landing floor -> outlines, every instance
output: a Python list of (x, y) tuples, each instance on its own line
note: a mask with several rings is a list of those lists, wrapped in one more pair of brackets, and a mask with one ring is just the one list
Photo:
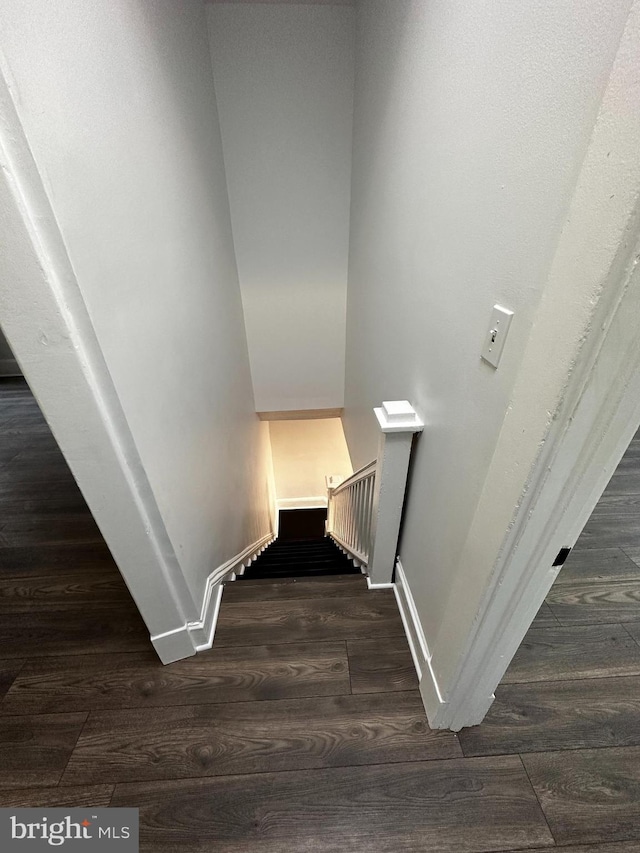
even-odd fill
[(456, 734), (428, 730), (413, 667), (392, 592), (369, 592), (358, 576), (280, 582), (244, 581), (226, 587), (214, 650), (163, 668), (149, 644), (147, 632), (26, 386), (0, 382), (0, 806), (117, 805), (141, 808), (141, 850), (210, 853), (432, 853), (471, 853), (561, 847), (569, 853), (636, 853), (640, 848), (640, 500), (640, 442), (635, 442), (509, 670), (485, 725)]

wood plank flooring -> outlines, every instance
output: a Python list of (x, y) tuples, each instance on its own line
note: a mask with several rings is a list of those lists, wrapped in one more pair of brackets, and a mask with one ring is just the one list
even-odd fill
[(557, 845), (574, 853), (627, 853), (640, 851), (640, 581), (640, 433), (631, 444), (579, 540), (548, 596), (541, 615), (534, 621), (496, 693), (496, 700), (482, 725), (459, 732), (464, 755), (520, 754)]
[(640, 838), (640, 536), (626, 526), (640, 503), (640, 449), (637, 441), (609, 486), (604, 507), (571, 557), (513, 661), (485, 724), (456, 734), (428, 729), (410, 654), (392, 591), (368, 592), (361, 576), (245, 581), (226, 586), (213, 650), (163, 668), (149, 643), (148, 634), (28, 389), (22, 382), (0, 383), (0, 806), (133, 806), (141, 809), (141, 851), (167, 853), (469, 853), (564, 850), (568, 853), (639, 853)]

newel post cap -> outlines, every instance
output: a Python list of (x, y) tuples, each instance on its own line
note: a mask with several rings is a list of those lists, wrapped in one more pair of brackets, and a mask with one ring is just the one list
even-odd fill
[(345, 477), (341, 475), (326, 475), (325, 480), (326, 486), (328, 490), (332, 490), (338, 487), (345, 479)]
[(389, 401), (383, 402), (381, 408), (374, 408), (374, 412), (376, 416), (383, 433), (412, 433), (421, 432), (424, 428), (424, 423), (418, 416), (415, 410), (409, 402), (405, 400), (399, 401)]

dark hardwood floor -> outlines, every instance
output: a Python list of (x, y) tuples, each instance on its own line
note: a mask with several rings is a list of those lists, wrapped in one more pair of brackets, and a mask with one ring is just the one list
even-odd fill
[(246, 581), (226, 585), (214, 649), (163, 668), (150, 645), (147, 632), (72, 478), (25, 384), (0, 382), (0, 806), (131, 806), (141, 808), (141, 851), (192, 853), (480, 853), (561, 848), (569, 853), (639, 853), (640, 844), (640, 525), (630, 508), (640, 506), (640, 440), (634, 442), (509, 669), (485, 724), (456, 734), (429, 730), (420, 699), (415, 672), (391, 590), (368, 592), (362, 576)]

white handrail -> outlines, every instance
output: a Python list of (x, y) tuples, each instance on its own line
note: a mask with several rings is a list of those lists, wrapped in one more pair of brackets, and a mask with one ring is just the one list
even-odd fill
[(370, 472), (374, 471), (378, 460), (374, 459), (348, 477), (332, 490), (334, 495), (337, 494), (345, 488), (347, 488), (354, 483), (359, 481), (368, 475)]

